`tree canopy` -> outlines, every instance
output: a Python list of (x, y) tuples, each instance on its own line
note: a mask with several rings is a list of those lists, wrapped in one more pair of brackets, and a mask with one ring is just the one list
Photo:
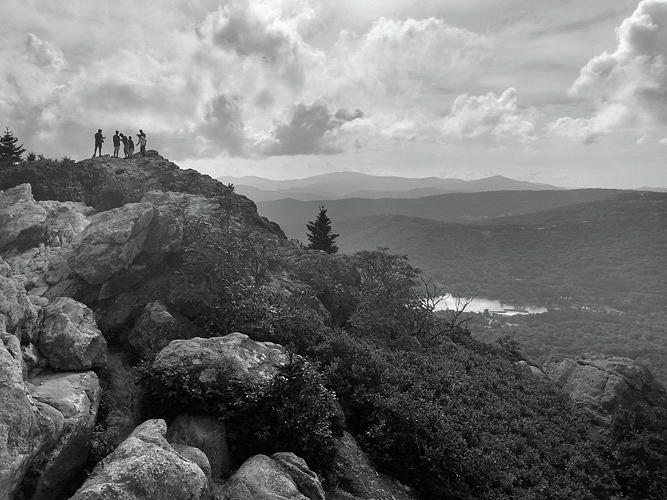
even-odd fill
[(17, 145), (18, 140), (7, 127), (4, 135), (0, 139), (0, 161), (20, 161), (22, 155), (25, 151), (23, 144)]
[(338, 238), (339, 234), (333, 233), (331, 221), (327, 215), (327, 209), (322, 205), (317, 216), (314, 221), (308, 221), (307, 226), (308, 232), (307, 236), (310, 243), (307, 248), (318, 250), (322, 250), (330, 254), (335, 253), (339, 250), (335, 243), (335, 239)]

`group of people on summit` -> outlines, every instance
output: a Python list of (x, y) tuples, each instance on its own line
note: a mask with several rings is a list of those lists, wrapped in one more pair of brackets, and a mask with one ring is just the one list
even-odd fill
[[(131, 136), (126, 136), (118, 131), (116, 131), (113, 140), (114, 151), (113, 155), (114, 159), (119, 157), (120, 145), (123, 144), (124, 158), (131, 158), (134, 153), (135, 144)], [(94, 158), (97, 153), (101, 158), (102, 154), (102, 146), (105, 139), (102, 133), (102, 129), (98, 129), (98, 130), (94, 137), (95, 141), (95, 148), (93, 156)], [(141, 156), (145, 158), (146, 152), (146, 145), (147, 143), (146, 134), (140, 129), (137, 135)]]

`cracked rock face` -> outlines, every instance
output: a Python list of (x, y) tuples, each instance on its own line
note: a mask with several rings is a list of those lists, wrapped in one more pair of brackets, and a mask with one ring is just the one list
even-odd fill
[(0, 250), (13, 243), (22, 235), (43, 224), (47, 215), (46, 210), (36, 203), (32, 195), (32, 189), (30, 184), (22, 184), (0, 193)]
[(99, 284), (105, 281), (122, 269), (127, 269), (142, 250), (156, 211), (151, 203), (143, 203), (131, 203), (124, 206), (94, 215), (90, 219), (91, 223), (83, 232), (81, 242), (77, 248), (73, 266), (76, 273), (84, 279), (88, 284)]
[(85, 370), (106, 365), (107, 353), (107, 344), (96, 324), (93, 311), (83, 304), (68, 297), (58, 297), (43, 309), (43, 322), (38, 342), (39, 350), (46, 359), (51, 367), (60, 370)]
[(181, 367), (198, 371), (200, 379), (204, 382), (230, 378), (234, 378), (255, 383), (261, 383), (272, 378), (280, 367), (290, 362), (284, 347), (270, 342), (257, 342), (250, 339), (247, 335), (239, 333), (233, 333), (223, 337), (207, 338), (196, 337), (188, 340), (174, 340), (158, 354), (153, 364), (153, 369), (158, 372), (163, 370)]
[(158, 419), (144, 422), (108, 456), (96, 466), (91, 475), (70, 500), (162, 499), (177, 500), (202, 500), (210, 497), (208, 474), (195, 462), (206, 461), (205, 455), (191, 450), (176, 449), (165, 440), (167, 428), (165, 421)]
[(637, 402), (644, 402), (650, 405), (659, 406), (667, 405), (667, 399), (664, 388), (656, 382), (649, 370), (642, 365), (629, 358), (599, 355), (585, 355), (577, 358), (545, 363), (543, 367), (545, 374), (570, 395), (573, 400), (588, 410), (592, 415), (595, 422), (601, 425), (607, 425), (610, 421), (610, 415), (618, 409), (628, 407)]

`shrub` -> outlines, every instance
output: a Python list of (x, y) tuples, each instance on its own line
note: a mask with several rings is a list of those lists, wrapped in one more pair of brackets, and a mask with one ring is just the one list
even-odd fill
[(148, 394), (144, 401), (146, 416), (174, 416), (181, 412), (200, 412), (218, 417), (227, 425), (229, 444), (235, 458), (240, 461), (259, 453), (268, 454), (289, 450), (304, 458), (311, 467), (326, 472), (333, 456), (334, 436), (342, 432), (343, 416), (333, 392), (325, 388), (320, 375), (301, 359), (282, 367), (272, 380), (264, 384), (251, 384), (223, 375), (213, 382), (204, 376), (205, 383), (199, 377), (201, 369), (180, 367), (173, 370), (156, 372), (144, 368), (143, 383)]

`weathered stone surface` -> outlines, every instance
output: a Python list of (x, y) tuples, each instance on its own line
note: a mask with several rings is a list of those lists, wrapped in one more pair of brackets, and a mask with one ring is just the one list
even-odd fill
[(110, 298), (115, 297), (146, 279), (150, 275), (150, 270), (148, 266), (144, 264), (132, 264), (129, 268), (121, 270), (115, 274), (108, 280), (103, 283), (98, 296), (98, 300), (102, 301)]
[(196, 337), (188, 340), (174, 340), (158, 354), (153, 364), (153, 369), (157, 371), (182, 367), (186, 369), (196, 369), (202, 382), (233, 378), (250, 382), (260, 383), (271, 379), (275, 374), (280, 366), (287, 364), (289, 360), (284, 347), (270, 342), (257, 342), (250, 339), (247, 335), (239, 333), (233, 333), (223, 337), (205, 338)]
[[(17, 360), (16, 354), (12, 355), (7, 347), (12, 338), (16, 340), (14, 336), (7, 334), (0, 324), (0, 500), (12, 500), (33, 457), (38, 453), (50, 434), (55, 432), (55, 428), (49, 429), (42, 422), (38, 409), (29, 396), (23, 378), (20, 356)], [(15, 345), (9, 348), (15, 352)]]
[(74, 241), (79, 237), (90, 223), (86, 215), (91, 215), (95, 211), (91, 207), (87, 207), (81, 203), (52, 201), (41, 201), (37, 203), (46, 211), (46, 218), (44, 222), (45, 230), (45, 243), (50, 246), (61, 246)]
[(57, 421), (62, 421), (54, 445), (46, 448), (31, 464), (31, 474), (24, 480), (24, 493), (29, 495), (32, 500), (49, 500), (58, 496), (70, 481), (74, 479), (86, 462), (90, 445), (90, 440), (95, 423), (101, 394), (98, 377), (92, 372), (84, 373), (44, 373), (30, 380), (32, 397), (43, 404), (42, 409), (47, 405), (60, 415), (52, 418)]
[(39, 336), (38, 345), (41, 353), (48, 361), (49, 365), (58, 370), (83, 370), (106, 365), (107, 347), (106, 342), (96, 324), (93, 311), (83, 304), (68, 297), (58, 297), (42, 310), (44, 318)]
[(410, 489), (392, 478), (380, 474), (374, 469), (365, 453), (361, 449), (356, 441), (349, 433), (345, 432), (342, 437), (336, 438), (336, 449), (334, 459), (334, 472), (338, 477), (338, 486), (333, 492), (327, 492), (327, 498), (344, 499), (395, 500), (412, 500), (418, 498)]
[(571, 396), (574, 401), (589, 411), (594, 422), (601, 426), (609, 424), (611, 415), (619, 408), (628, 408), (636, 402), (642, 401), (650, 405), (667, 406), (667, 398), (664, 388), (657, 382), (647, 368), (631, 359), (622, 357), (587, 354), (575, 359), (565, 359), (557, 362), (547, 361), (543, 367), (545, 374)]
[(122, 269), (127, 269), (141, 251), (146, 240), (149, 228), (155, 214), (155, 208), (149, 203), (131, 203), (121, 207), (96, 214), (90, 218), (91, 223), (82, 234), (82, 240), (77, 248), (74, 263), (74, 271), (86, 281), (91, 284), (100, 284)]
[(308, 500), (307, 496), (300, 492), (292, 477), (274, 460), (264, 455), (255, 455), (246, 461), (225, 484), (221, 496), (221, 500)]
[(213, 485), (212, 473), (210, 464), (206, 455), (203, 451), (198, 448), (186, 445), (178, 444), (172, 444), (174, 451), (182, 458), (197, 465), (205, 474), (209, 488)]
[(178, 339), (189, 339), (197, 336), (198, 328), (185, 319), (174, 317), (163, 303), (159, 301), (155, 301), (146, 305), (141, 315), (135, 323), (129, 335), (129, 343), (144, 356), (153, 356), (158, 353), (172, 341)]
[(32, 190), (30, 184), (23, 184), (0, 193), (0, 250), (8, 245), (15, 242), (23, 232), (40, 227), (46, 219), (46, 211), (36, 203), (32, 195)]
[(89, 478), (70, 500), (135, 500), (154, 499), (183, 500), (203, 500), (210, 496), (208, 481), (205, 472), (195, 463), (179, 454), (165, 439), (166, 423), (162, 420), (148, 420), (135, 429), (132, 434), (96, 467)]
[(316, 473), (309, 469), (305, 461), (301, 458), (290, 452), (280, 452), (272, 455), (271, 458), (286, 472), (290, 475), (300, 492), (311, 500), (325, 500), (324, 490)]
[(223, 423), (211, 416), (182, 414), (176, 417), (168, 429), (167, 438), (170, 443), (192, 446), (204, 452), (210, 464), (212, 477), (216, 479), (229, 476), (232, 462), (227, 442), (226, 428)]
[[(4, 276), (0, 274), (0, 316), (4, 316), (5, 320), (5, 326), (8, 332), (15, 334), (19, 337), (25, 339), (30, 339), (37, 323), (37, 311), (27, 297), (23, 286), (6, 272)], [(0, 263), (4, 264), (1, 258)]]

